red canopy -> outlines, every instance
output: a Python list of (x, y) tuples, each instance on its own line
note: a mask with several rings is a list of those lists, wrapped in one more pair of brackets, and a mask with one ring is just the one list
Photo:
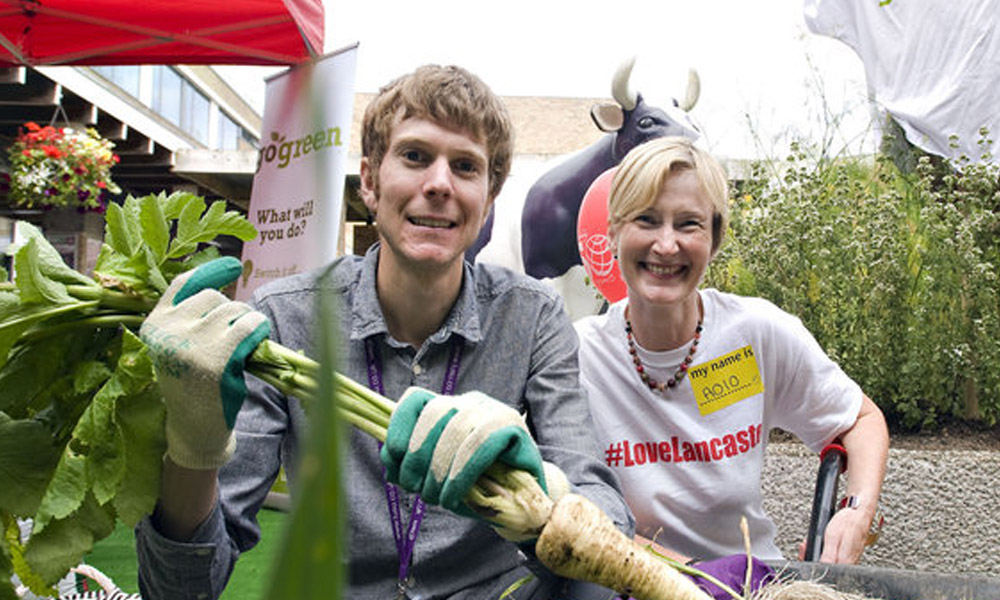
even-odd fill
[(323, 49), (324, 19), (322, 0), (0, 0), (0, 66), (25, 65), (223, 64), (284, 65), (299, 63), (321, 53)]

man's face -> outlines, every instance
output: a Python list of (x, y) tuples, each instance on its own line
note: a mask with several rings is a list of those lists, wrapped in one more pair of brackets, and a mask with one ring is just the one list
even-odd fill
[(485, 145), (462, 131), (448, 128), (422, 118), (408, 118), (393, 127), (386, 153), (376, 174), (365, 157), (361, 162), (362, 195), (367, 207), (375, 214), (379, 232), (392, 261), (402, 267), (424, 270), (449, 269), (461, 264), (465, 251), (475, 241), (488, 213), (491, 201), (488, 197), (488, 157)]

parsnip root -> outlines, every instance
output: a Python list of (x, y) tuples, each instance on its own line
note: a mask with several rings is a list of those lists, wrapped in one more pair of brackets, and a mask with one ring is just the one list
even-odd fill
[(558, 501), (536, 544), (536, 555), (549, 569), (560, 576), (593, 582), (621, 593), (626, 593), (639, 600), (710, 600), (709, 596), (683, 575), (618, 530), (613, 523), (599, 508), (584, 497), (574, 494), (568, 494)]

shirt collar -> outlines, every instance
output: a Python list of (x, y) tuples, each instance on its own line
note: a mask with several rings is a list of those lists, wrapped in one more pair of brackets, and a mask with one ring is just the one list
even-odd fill
[[(376, 278), (380, 243), (376, 243), (371, 246), (363, 257), (351, 308), (353, 317), (350, 338), (355, 341), (379, 334), (388, 334), (388, 329), (377, 297)], [(478, 304), (476, 300), (474, 270), (469, 263), (463, 263), (463, 282), (459, 295), (444, 323), (427, 341), (438, 344), (446, 343), (453, 333), (462, 336), (468, 342), (478, 342), (482, 338)]]

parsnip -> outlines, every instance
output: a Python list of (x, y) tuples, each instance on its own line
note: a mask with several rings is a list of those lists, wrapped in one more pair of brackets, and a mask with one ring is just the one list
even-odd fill
[(599, 508), (584, 497), (569, 493), (557, 502), (536, 544), (536, 555), (542, 563), (555, 573), (564, 577), (592, 582), (641, 600), (705, 600), (711, 598), (689, 579), (618, 530), (607, 516)]

